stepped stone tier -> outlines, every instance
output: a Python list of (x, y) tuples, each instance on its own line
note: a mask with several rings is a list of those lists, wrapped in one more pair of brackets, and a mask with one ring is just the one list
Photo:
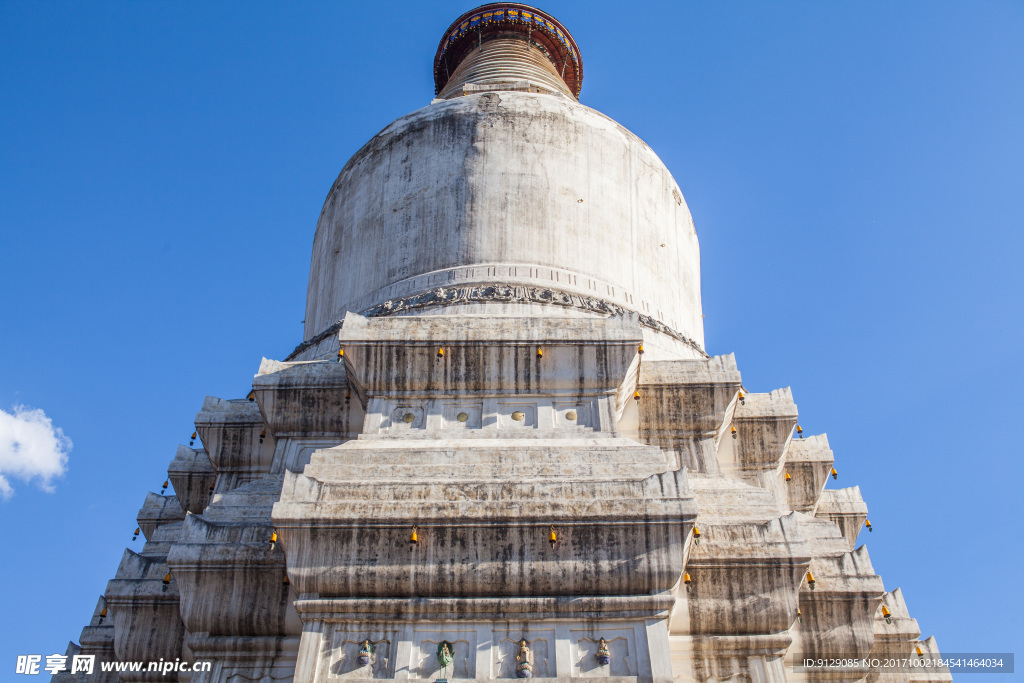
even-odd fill
[[(546, 13), (515, 3), (497, 3), (464, 14), (444, 33), (434, 62), (436, 100), (387, 126), (348, 161), (328, 195), (313, 242), (304, 339), (287, 358), (261, 361), (247, 398), (206, 398), (194, 422), (200, 445), (179, 446), (167, 471), (174, 495), (147, 494), (138, 515), (142, 551), (127, 550), (73, 653), (96, 654), (101, 660), (211, 662), (210, 671), (55, 676), (55, 680), (358, 683), (374, 680), (608, 679), (612, 683), (687, 681), (946, 681), (948, 670), (892, 672), (853, 661), (870, 656), (934, 657), (938, 646), (922, 638), (899, 589), (887, 593), (858, 537), (868, 513), (859, 488), (826, 489), (835, 459), (826, 435), (803, 436), (791, 390), (748, 392), (732, 355), (709, 356), (703, 345), (698, 244), (693, 222), (677, 183), (652, 150), (622, 126), (577, 101), (582, 81), (581, 53), (566, 28)], [(842, 668), (804, 668), (805, 657), (850, 660)]]

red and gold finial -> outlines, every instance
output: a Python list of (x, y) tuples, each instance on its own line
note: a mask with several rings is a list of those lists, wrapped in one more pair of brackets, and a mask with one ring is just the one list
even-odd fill
[(573, 38), (561, 23), (547, 13), (524, 4), (508, 2), (496, 2), (487, 4), (465, 13), (452, 23), (441, 39), (434, 60), (435, 95), (440, 94), (463, 59), (475, 48), (496, 35), (518, 35), (538, 47), (548, 58), (571, 93), (578, 98), (582, 82), (582, 62), (579, 50)]

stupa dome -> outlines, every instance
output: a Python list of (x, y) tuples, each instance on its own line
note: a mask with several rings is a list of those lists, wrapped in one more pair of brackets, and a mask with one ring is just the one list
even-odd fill
[[(336, 349), (336, 328), (347, 311), (370, 315), (609, 315), (623, 310), (639, 312), (651, 358), (704, 357), (698, 243), (691, 215), (675, 180), (656, 154), (640, 139), (613, 120), (575, 100), (583, 74), (579, 52), (567, 31), (548, 16), (511, 3), (496, 3), (463, 15), (443, 36), (434, 65), (438, 100), (388, 125), (349, 159), (329, 193), (316, 229), (308, 288), (304, 342), (292, 358), (323, 358)], [(540, 18), (545, 28), (509, 19), (508, 8)], [(504, 18), (482, 26), (471, 18), (491, 12)], [(437, 65), (453, 55), (460, 60), (439, 77)]]

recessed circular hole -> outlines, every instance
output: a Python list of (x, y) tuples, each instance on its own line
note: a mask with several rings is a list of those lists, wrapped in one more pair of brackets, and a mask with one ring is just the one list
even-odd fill
[(469, 418), (468, 414), (464, 412), (460, 412), (457, 416), (458, 417), (456, 419), (460, 422), (466, 422)]
[(408, 412), (404, 414), (402, 419), (406, 423), (411, 423), (415, 420), (415, 416), (412, 412)]

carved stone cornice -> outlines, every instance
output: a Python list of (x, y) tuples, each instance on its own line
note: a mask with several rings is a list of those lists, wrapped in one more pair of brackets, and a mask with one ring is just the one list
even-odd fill
[[(358, 312), (365, 317), (382, 317), (425, 308), (471, 303), (516, 303), (553, 305), (576, 309), (600, 315), (610, 315), (635, 312), (630, 309), (598, 297), (585, 296), (545, 287), (500, 284), (439, 287), (378, 304)], [(651, 316), (638, 313), (641, 325), (666, 335), (691, 347), (705, 358), (711, 358), (697, 342)], [(344, 322), (340, 320), (297, 346), (285, 360), (291, 360), (310, 347), (337, 333)]]

